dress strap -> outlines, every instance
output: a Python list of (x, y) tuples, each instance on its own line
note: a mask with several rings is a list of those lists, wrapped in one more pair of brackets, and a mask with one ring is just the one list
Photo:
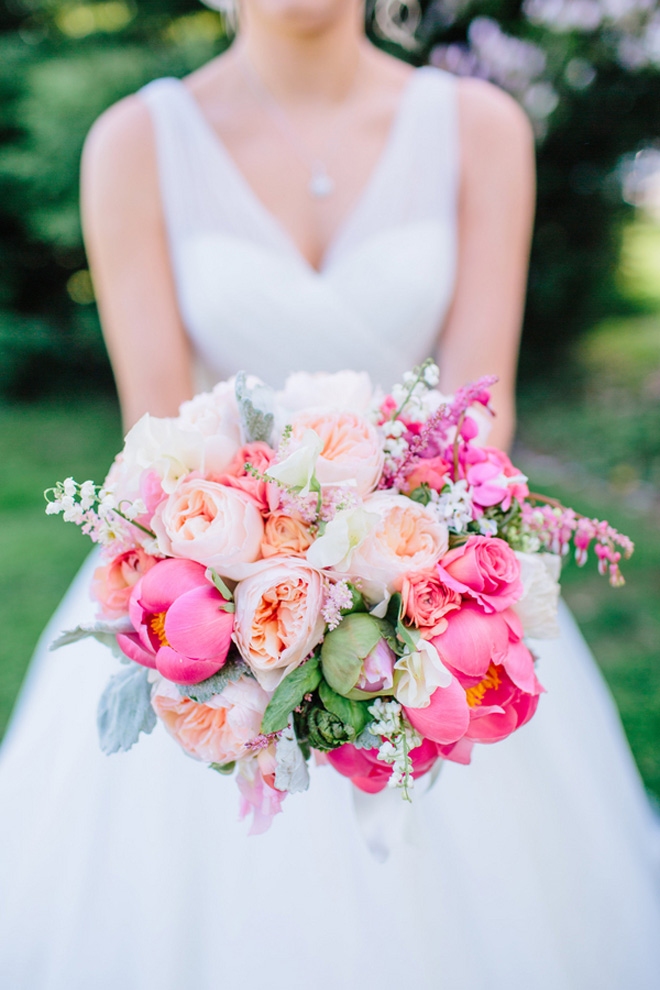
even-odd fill
[(140, 89), (137, 95), (147, 104), (153, 125), (161, 196), (166, 225), (171, 243), (178, 243), (179, 237), (199, 227), (208, 215), (209, 205), (209, 163), (204, 146), (204, 138), (190, 109), (188, 96), (179, 78), (164, 77), (155, 80)]

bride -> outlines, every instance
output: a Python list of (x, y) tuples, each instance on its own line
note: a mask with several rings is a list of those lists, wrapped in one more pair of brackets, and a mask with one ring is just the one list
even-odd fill
[[(356, 792), (347, 779), (321, 766), (306, 796), (290, 798), (268, 834), (250, 839), (237, 819), (235, 787), (184, 756), (159, 727), (129, 753), (105, 758), (97, 746), (94, 706), (116, 662), (102, 648), (84, 643), (48, 654), (48, 641), (94, 613), (86, 594), (94, 557), (79, 576), (45, 634), (3, 750), (0, 765), (0, 974), (7, 990), (200, 990), (267, 987), (474, 990), (519, 987), (548, 990), (643, 990), (657, 985), (660, 912), (657, 887), (657, 831), (610, 699), (569, 613), (562, 613), (563, 638), (539, 646), (541, 678), (548, 690), (532, 723), (496, 747), (480, 747), (469, 767), (446, 764), (434, 789), (420, 788), (413, 807)], [(145, 411), (168, 416), (197, 389), (244, 367), (277, 386), (290, 370), (365, 369), (386, 386), (431, 352), (437, 353), (445, 392), (484, 373), (499, 375), (494, 442), (505, 445), (514, 431), (514, 379), (533, 206), (533, 149), (529, 126), (515, 103), (488, 84), (409, 67), (374, 49), (364, 37), (362, 0), (241, 0), (240, 33), (230, 50), (184, 80), (159, 79), (105, 113), (88, 138), (83, 165), (83, 220), (100, 310), (127, 428)]]

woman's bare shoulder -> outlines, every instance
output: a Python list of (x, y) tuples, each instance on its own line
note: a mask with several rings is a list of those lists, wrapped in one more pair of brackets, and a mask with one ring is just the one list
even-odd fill
[(86, 139), (83, 151), (81, 176), (83, 196), (87, 190), (101, 190), (111, 196), (120, 195), (120, 201), (140, 203), (143, 208), (155, 204), (157, 197), (155, 143), (149, 108), (139, 95), (135, 94), (124, 98), (108, 108), (95, 122)]
[(464, 150), (466, 159), (495, 165), (501, 161), (511, 165), (529, 160), (533, 154), (534, 140), (532, 125), (525, 111), (512, 96), (492, 83), (477, 78), (461, 78), (457, 83), (461, 146)]

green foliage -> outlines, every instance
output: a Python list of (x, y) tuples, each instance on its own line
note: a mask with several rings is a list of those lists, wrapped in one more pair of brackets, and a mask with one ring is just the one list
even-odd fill
[(313, 655), (310, 659), (287, 675), (277, 688), (266, 709), (262, 721), (261, 730), (265, 735), (284, 729), (288, 723), (289, 716), (293, 710), (301, 704), (306, 695), (316, 690), (321, 680), (321, 674), (319, 660)]
[(111, 678), (99, 700), (97, 720), (100, 748), (106, 755), (129, 750), (138, 740), (141, 733), (149, 734), (155, 727), (157, 719), (155, 712), (151, 705), (151, 685), (148, 678), (149, 669), (133, 663), (124, 668)]

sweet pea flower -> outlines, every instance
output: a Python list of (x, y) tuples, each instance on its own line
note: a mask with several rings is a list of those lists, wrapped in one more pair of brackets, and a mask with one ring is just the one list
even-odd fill
[(526, 477), (515, 468), (505, 453), (497, 448), (470, 446), (461, 454), (466, 478), (472, 490), (472, 496), (475, 504), (483, 508), (499, 504), (503, 511), (508, 511), (514, 498), (521, 502), (529, 493)]
[(394, 696), (402, 705), (420, 708), (429, 705), (433, 692), (440, 687), (446, 687), (452, 682), (452, 676), (442, 661), (436, 648), (433, 643), (422, 638), (417, 630), (412, 630), (409, 634), (416, 642), (417, 650), (411, 649), (397, 660), (394, 666), (395, 671)]
[(324, 533), (314, 541), (306, 553), (307, 560), (314, 566), (320, 568), (336, 567), (338, 571), (344, 571), (350, 568), (350, 558), (352, 551), (364, 541), (371, 530), (380, 520), (378, 513), (370, 513), (358, 505), (347, 509), (340, 510), (325, 526)]
[[(350, 778), (355, 787), (367, 793), (377, 793), (386, 787), (392, 773), (392, 767), (378, 759), (378, 749), (359, 749), (350, 744), (345, 744), (327, 753), (327, 758), (331, 765), (341, 774)], [(429, 771), (437, 761), (439, 754), (438, 746), (428, 739), (424, 739), (421, 744), (409, 752), (413, 767), (412, 776), (416, 779)]]
[(437, 567), (439, 577), (447, 587), (455, 592), (475, 599), (486, 612), (503, 611), (517, 601), (522, 596), (523, 586), (520, 577), (520, 563), (507, 543), (498, 537), (472, 536), (465, 543), (451, 550), (442, 558)]
[(316, 478), (317, 462), (323, 448), (323, 441), (313, 429), (307, 429), (294, 441), (290, 442), (288, 449), (290, 451), (284, 459), (269, 466), (267, 474), (268, 478), (279, 482), (286, 487), (293, 489), (302, 497), (309, 495), (313, 489)]
[(136, 632), (117, 635), (118, 646), (127, 657), (144, 666), (157, 669), (164, 678), (179, 684), (195, 684), (213, 675), (224, 665), (230, 644), (234, 617), (222, 595), (205, 577), (205, 567), (190, 560), (166, 559), (155, 564), (134, 586), (129, 599), (129, 616)]

